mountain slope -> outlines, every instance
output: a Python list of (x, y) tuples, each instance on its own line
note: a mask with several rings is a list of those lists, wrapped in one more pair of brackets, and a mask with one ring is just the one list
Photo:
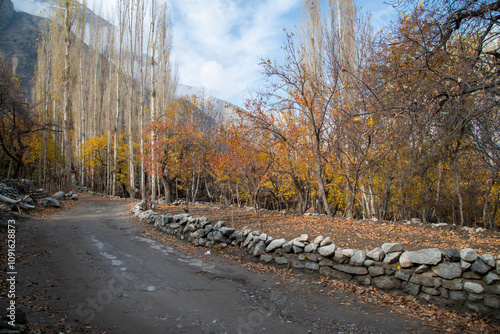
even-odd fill
[(204, 97), (204, 99), (211, 102), (216, 115), (211, 115), (215, 118), (219, 118), (224, 124), (230, 123), (236, 116), (236, 111), (235, 111), (238, 107), (224, 100), (206, 94), (204, 90), (202, 89), (182, 84), (178, 84), (175, 96), (177, 98), (184, 96), (195, 95)]
[(12, 15), (14, 11), (13, 4), (10, 0), (0, 0), (0, 30), (4, 29), (10, 20)]
[(18, 65), (14, 72), (19, 79), (25, 99), (29, 99), (32, 86), (32, 80), (35, 68), (37, 56), (36, 45), (37, 39), (39, 35), (38, 28), (42, 18), (21, 12), (15, 12), (11, 0), (0, 0), (0, 23), (0, 51), (3, 60), (9, 63), (15, 63), (16, 56)]

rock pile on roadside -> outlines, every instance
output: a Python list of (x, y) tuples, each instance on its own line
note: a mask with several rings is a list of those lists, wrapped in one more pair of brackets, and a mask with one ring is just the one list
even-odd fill
[(6, 199), (0, 201), (0, 210), (5, 211), (10, 211), (17, 210), (19, 206), (22, 209), (34, 209), (36, 205), (44, 207), (54, 207), (58, 208), (61, 206), (60, 202), (64, 200), (79, 200), (78, 196), (75, 192), (71, 191), (68, 193), (61, 191), (56, 192), (52, 197), (48, 197), (48, 192), (42, 189), (36, 190), (34, 183), (30, 180), (23, 179), (19, 185), (17, 181), (5, 180), (0, 183), (0, 195), (6, 197)]
[(68, 193), (66, 193), (62, 191), (58, 191), (52, 196), (54, 197), (47, 197), (42, 199), (38, 201), (38, 205), (40, 205), (44, 207), (54, 207), (58, 208), (61, 206), (60, 202), (66, 200), (79, 200), (78, 196), (75, 192), (71, 191)]
[(3, 182), (1, 183), (0, 184), (0, 195), (10, 198), (10, 199), (17, 200), (21, 199), (19, 191), (17, 186)]

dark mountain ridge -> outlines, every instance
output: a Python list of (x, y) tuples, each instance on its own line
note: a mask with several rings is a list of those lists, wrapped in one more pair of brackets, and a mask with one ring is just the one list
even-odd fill
[(13, 70), (15, 76), (19, 79), (22, 91), (25, 99), (30, 101), (31, 97), (32, 81), (35, 70), (37, 55), (36, 45), (39, 34), (39, 25), (42, 18), (22, 12), (16, 12), (11, 0), (0, 0), (0, 54), (2, 59), (5, 63), (14, 65)]
[[(0, 56), (4, 62), (10, 65), (17, 64), (13, 69), (15, 76), (19, 79), (24, 98), (31, 101), (31, 95), (33, 84), (33, 80), (37, 58), (37, 51), (36, 46), (39, 35), (39, 27), (42, 17), (33, 15), (23, 12), (16, 12), (12, 0), (0, 0)], [(87, 20), (96, 19), (100, 19), (102, 26), (112, 27), (111, 24), (97, 15), (89, 9), (87, 9)]]

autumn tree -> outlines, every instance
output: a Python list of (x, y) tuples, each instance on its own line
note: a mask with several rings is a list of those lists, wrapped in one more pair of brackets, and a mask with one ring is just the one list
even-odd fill
[(149, 124), (144, 133), (146, 136), (153, 131), (156, 135), (155, 142), (150, 142), (147, 146), (149, 150), (155, 153), (153, 160), (153, 155), (147, 155), (148, 173), (156, 171), (160, 177), (166, 202), (170, 202), (175, 192), (180, 188), (185, 196), (186, 202), (195, 201), (200, 192), (201, 182), (207, 172), (207, 161), (211, 146), (211, 141), (214, 135), (213, 130), (217, 126), (211, 115), (211, 102), (197, 96), (185, 96), (171, 102), (164, 111), (162, 111), (157, 119)]
[[(0, 168), (5, 171), (7, 169), (7, 177), (17, 178), (21, 176), (21, 173), (24, 166), (24, 160), (29, 152), (29, 142), (36, 128), (36, 124), (32, 114), (32, 110), (29, 105), (25, 103), (21, 92), (18, 79), (13, 76), (13, 71), (8, 69), (5, 63), (0, 58), (0, 146), (2, 150), (2, 165)], [(9, 162), (8, 167), (4, 164)]]
[[(418, 210), (423, 219), (435, 219), (436, 207), (441, 202), (444, 182), (449, 175), (457, 201), (451, 204), (453, 218), (457, 216), (461, 226), (472, 219), (466, 217), (466, 211), (470, 214), (476, 209), (466, 209), (464, 197), (471, 191), (464, 179), (469, 178), (466, 172), (467, 166), (473, 157), (480, 157), (491, 174), (489, 180), (496, 180), (491, 158), (485, 155), (484, 147), (488, 147), (494, 126), (497, 111), (498, 57), (493, 50), (497, 49), (498, 31), (498, 2), (483, 2), (453, 1), (442, 7), (436, 8), (432, 2), (424, 2), (416, 6), (412, 11), (401, 16), (388, 39), (386, 45), (379, 54), (381, 67), (379, 71), (383, 89), (378, 91), (380, 100), (384, 100), (391, 122), (398, 125), (400, 133), (406, 134), (406, 148), (402, 150), (400, 156), (406, 164), (403, 174), (406, 180), (400, 192), (400, 208), (404, 211), (411, 206), (416, 209), (414, 199), (408, 197), (411, 193), (410, 189), (423, 189)], [(486, 221), (488, 202), (494, 181), (484, 189), (483, 221)], [(430, 204), (430, 193), (434, 193), (436, 199), (433, 208)], [(486, 131), (485, 136), (480, 133)]]
[[(356, 38), (355, 11), (351, 1), (329, 1), (329, 16), (328, 25), (323, 13), (321, 3), (316, 1), (304, 1), (303, 30), (300, 36), (300, 47), (295, 47), (293, 36), (289, 35), (285, 49), (287, 55), (283, 64), (279, 65), (269, 60), (262, 61), (264, 72), (269, 81), (267, 89), (247, 104), (247, 112), (243, 110), (242, 115), (249, 118), (256, 127), (270, 132), (291, 152), (300, 156), (303, 162), (307, 164), (316, 179), (320, 211), (324, 211), (330, 218), (334, 216), (328, 198), (327, 177), (325, 173), (329, 159), (335, 148), (339, 148), (346, 152), (348, 147), (347, 143), (343, 142), (340, 133), (344, 130), (345, 124), (360, 113), (355, 106), (356, 98), (357, 59), (355, 53)], [(347, 172), (346, 177), (350, 182), (350, 176)], [(349, 205), (346, 212), (351, 213)]]

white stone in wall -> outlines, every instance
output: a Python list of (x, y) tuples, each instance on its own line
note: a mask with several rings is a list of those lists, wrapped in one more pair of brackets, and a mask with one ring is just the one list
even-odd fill
[(298, 247), (303, 248), (305, 247), (305, 244), (296, 239), (293, 240), (293, 245)]
[(342, 252), (343, 255), (347, 257), (352, 257), (357, 250), (355, 249), (343, 249)]
[(385, 253), (399, 252), (403, 251), (403, 244), (399, 243), (384, 243), (381, 248)]
[(302, 234), (300, 237), (296, 238), (297, 241), (301, 242), (305, 243), (303, 242), (308, 242), (309, 240), (309, 236), (306, 234)]
[(485, 255), (480, 255), (479, 258), (486, 264), (490, 267), (493, 268), (495, 267), (495, 260), (493, 255), (489, 254), (483, 254)]
[(472, 262), (476, 260), (478, 257), (476, 251), (470, 248), (466, 248), (461, 251), (460, 254), (461, 259), (468, 262)]
[(470, 268), (472, 264), (472, 263), (462, 260), (461, 261), (461, 268), (464, 270), (466, 270)]
[(357, 250), (350, 259), (350, 260), (349, 264), (355, 266), (363, 266), (366, 259), (366, 252), (365, 252), (361, 250)]
[(271, 241), (271, 242), (268, 246), (267, 245), (266, 252), (270, 252), (273, 251), (278, 248), (282, 247), (286, 242), (286, 240), (284, 239), (278, 239)]
[(463, 288), (465, 291), (473, 293), (480, 294), (484, 292), (484, 288), (481, 284), (469, 281), (466, 281)]
[(365, 261), (363, 265), (366, 267), (370, 267), (376, 264), (375, 263), (373, 260), (368, 259), (366, 260)]
[(258, 256), (263, 255), (265, 251), (265, 245), (264, 241), (259, 241), (259, 242), (255, 247), (253, 254), (253, 255), (257, 257)]
[(499, 281), (500, 281), (500, 276), (494, 272), (492, 271), (490, 271), (484, 278), (485, 282), (489, 285), (490, 285)]
[(384, 258), (385, 256), (385, 252), (380, 248), (378, 247), (370, 251), (366, 254), (368, 258), (369, 258), (377, 262), (381, 262)]
[(403, 252), (394, 252), (386, 254), (385, 258), (384, 258), (383, 262), (387, 264), (393, 264), (397, 262), (400, 257), (402, 253)]
[(413, 266), (413, 264), (409, 259), (409, 252), (403, 252), (400, 257), (399, 260), (400, 266), (403, 268), (409, 268)]
[(215, 230), (219, 230), (221, 227), (225, 227), (226, 225), (226, 223), (224, 221), (220, 220), (215, 224), (214, 228)]
[(332, 240), (330, 237), (326, 237), (320, 244), (320, 246), (326, 246), (332, 244), (333, 241)]
[(406, 252), (408, 257), (408, 261), (414, 264), (420, 264), (435, 265), (442, 261), (442, 252), (437, 248), (430, 248), (428, 249), (422, 249), (422, 250)]
[(314, 239), (314, 243), (318, 245), (320, 245), (324, 239), (324, 237), (320, 235), (321, 236), (319, 236)]
[(252, 234), (248, 234), (247, 238), (246, 239), (243, 244), (243, 247), (247, 247), (250, 243), (251, 242), (253, 241), (253, 236)]
[(334, 244), (328, 244), (330, 245), (323, 246), (318, 249), (319, 254), (323, 256), (328, 257), (334, 254), (336, 248)]
[(316, 250), (318, 246), (315, 242), (311, 243), (305, 246), (304, 250), (306, 253), (310, 253), (316, 251)]

